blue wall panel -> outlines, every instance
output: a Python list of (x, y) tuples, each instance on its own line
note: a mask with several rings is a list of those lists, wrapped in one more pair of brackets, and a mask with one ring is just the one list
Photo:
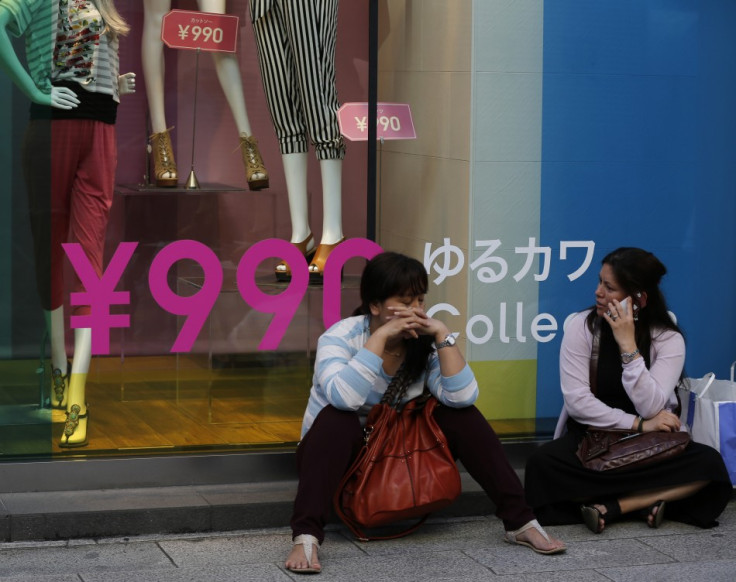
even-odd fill
[[(663, 286), (671, 307), (685, 331), (688, 342), (687, 372), (693, 377), (712, 371), (723, 377), (736, 355), (736, 114), (736, 3), (727, 0), (689, 1), (556, 0), (545, 2), (542, 151), (541, 241), (594, 240), (597, 246), (593, 264), (585, 275), (571, 284), (563, 274), (541, 283), (539, 311), (552, 313), (561, 323), (569, 313), (592, 304), (601, 257), (617, 246), (641, 246), (657, 254), (670, 269)], [(557, 373), (560, 333), (554, 341), (539, 348), (538, 417), (556, 416), (562, 403)]]

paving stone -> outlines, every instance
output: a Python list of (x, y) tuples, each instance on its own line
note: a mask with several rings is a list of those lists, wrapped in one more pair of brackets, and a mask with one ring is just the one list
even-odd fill
[[(736, 559), (736, 547), (733, 532), (728, 530), (719, 531), (720, 527), (710, 530), (703, 530), (699, 533), (651, 538), (642, 541), (658, 551), (669, 556), (674, 560), (682, 562), (691, 562)], [(736, 572), (733, 578), (736, 579)]]
[(65, 547), (56, 546), (19, 549), (0, 549), (0, 577), (21, 576), (28, 574), (41, 575), (64, 575), (77, 572), (96, 572), (110, 571), (128, 572), (144, 569), (171, 569), (175, 567), (163, 551), (154, 543), (101, 545)]
[(275, 565), (261, 564), (256, 564), (245, 567), (241, 565), (213, 566), (205, 568), (179, 568), (171, 570), (153, 570), (137, 571), (132, 578), (130, 572), (81, 573), (85, 582), (129, 582), (133, 580), (143, 582), (201, 582), (205, 580), (212, 580), (218, 582), (287, 582), (293, 579), (283, 571)]
[(611, 540), (569, 543), (566, 553), (551, 556), (541, 555), (531, 551), (523, 552), (517, 551), (518, 547), (507, 544), (503, 547), (493, 546), (481, 551), (475, 549), (464, 552), (492, 570), (497, 574), (511, 574), (548, 571), (573, 571), (591, 568), (594, 564), (596, 568), (637, 564), (659, 564), (675, 561), (671, 557), (654, 549), (638, 540), (614, 539)]
[(607, 580), (614, 582), (641, 582), (645, 580), (649, 582), (692, 582), (697, 581), (720, 582), (732, 582), (736, 577), (736, 560), (710, 561), (697, 560), (697, 563), (681, 563), (661, 565), (641, 566), (599, 569), (601, 573), (605, 575)]
[(355, 582), (439, 580), (456, 581), (492, 580), (496, 579), (493, 572), (461, 552), (432, 552), (418, 553), (414, 552), (392, 555), (388, 560), (386, 555), (373, 555), (348, 558), (328, 558), (325, 551), (322, 560), (323, 571), (320, 575), (320, 582), (328, 581)]
[[(290, 532), (285, 532), (279, 535), (240, 536), (196, 539), (191, 540), (165, 541), (158, 543), (177, 567), (201, 567), (207, 565), (240, 564), (268, 561), (279, 565), (283, 563), (292, 545)], [(324, 559), (355, 557), (362, 555), (360, 549), (337, 533), (328, 533), (320, 556)]]

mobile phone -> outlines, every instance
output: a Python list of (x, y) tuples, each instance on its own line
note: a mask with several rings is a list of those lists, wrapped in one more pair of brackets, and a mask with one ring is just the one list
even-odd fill
[[(628, 302), (628, 297), (623, 299), (620, 303), (621, 306), (625, 309)], [(639, 305), (635, 302), (634, 301), (632, 308), (634, 312), (638, 310), (639, 309)]]
[[(623, 300), (619, 302), (622, 309), (622, 310), (626, 310), (628, 302), (628, 297), (623, 299)], [(640, 308), (639, 307), (635, 302), (633, 305), (633, 310), (636, 311)], [(606, 315), (611, 315), (610, 311), (606, 313), (608, 314)]]

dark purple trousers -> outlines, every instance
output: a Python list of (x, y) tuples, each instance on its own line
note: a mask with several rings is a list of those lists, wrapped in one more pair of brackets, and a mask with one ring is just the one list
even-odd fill
[[(334, 495), (343, 476), (363, 444), (363, 432), (357, 413), (328, 406), (321, 411), (297, 448), (297, 460), (299, 483), (291, 523), (293, 536), (308, 534), (315, 536), (321, 544), (324, 539), (324, 527), (331, 514)], [(435, 419), (445, 435), (454, 457), (462, 463), (469, 473), (482, 487), (496, 507), (496, 516), (502, 520), (506, 530), (516, 530), (534, 518), (534, 514), (526, 502), (523, 487), (516, 473), (509, 463), (497, 436), (487, 421), (476, 407), (454, 408), (439, 405), (434, 412)]]

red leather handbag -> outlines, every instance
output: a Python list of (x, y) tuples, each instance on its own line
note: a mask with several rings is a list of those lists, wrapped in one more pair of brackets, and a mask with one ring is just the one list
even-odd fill
[[(444, 436), (432, 414), (439, 401), (427, 394), (407, 403), (401, 410), (383, 401), (373, 407), (368, 417), (365, 429), (365, 443), (356, 459), (343, 478), (334, 498), (334, 504), (337, 514), (360, 540), (397, 538), (415, 531), (431, 513), (449, 505), (459, 496), (461, 489), (460, 475)], [(403, 520), (419, 520), (395, 534), (370, 537), (363, 531)]]

